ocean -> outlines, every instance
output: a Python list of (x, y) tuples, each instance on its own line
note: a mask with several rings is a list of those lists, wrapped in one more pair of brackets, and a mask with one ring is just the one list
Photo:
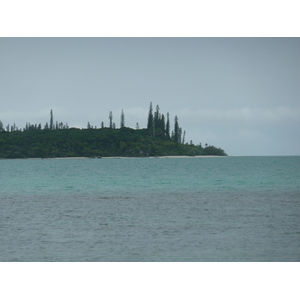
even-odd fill
[(265, 157), (222, 157), (154, 158), (88, 159), (28, 159), (0, 160), (0, 261), (41, 262), (257, 262), (300, 262), (300, 156), (267, 156)]

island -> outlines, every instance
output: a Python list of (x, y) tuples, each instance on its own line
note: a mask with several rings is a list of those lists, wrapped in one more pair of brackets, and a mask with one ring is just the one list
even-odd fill
[(22, 129), (17, 128), (16, 125), (4, 127), (0, 120), (0, 158), (4, 159), (13, 158), (57, 158), (86, 157), (90, 158), (119, 157), (145, 157), (168, 156), (227, 156), (224, 150), (211, 145), (195, 145), (191, 140), (188, 144), (184, 141), (185, 137), (185, 133), (179, 126), (178, 119), (175, 115), (174, 124), (174, 129), (170, 133), (170, 128), (169, 113), (165, 116), (159, 112), (159, 105), (153, 113), (152, 103), (150, 103), (147, 126), (147, 128), (140, 129), (138, 123), (135, 129), (131, 128), (125, 126), (125, 116), (122, 109), (120, 120), (120, 127), (116, 128), (113, 118), (112, 112), (109, 113), (109, 126), (105, 127), (103, 121), (100, 128), (93, 126), (88, 122), (86, 128), (71, 128), (66, 124), (53, 121), (53, 110), (50, 111), (50, 122), (45, 124), (43, 128), (40, 124), (34, 124), (26, 123), (26, 127)]

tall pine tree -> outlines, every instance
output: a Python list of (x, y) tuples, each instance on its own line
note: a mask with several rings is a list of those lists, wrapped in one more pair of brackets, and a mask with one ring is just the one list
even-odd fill
[(165, 134), (165, 119), (164, 114), (161, 115), (160, 124), (160, 134), (164, 136)]
[(109, 116), (109, 126), (112, 130), (113, 126), (113, 124), (112, 119), (113, 121), (113, 116), (112, 111), (110, 111)]
[(165, 132), (166, 130), (166, 134), (169, 138), (170, 136), (170, 124), (169, 117), (169, 113), (167, 113), (167, 117), (166, 128)]
[(147, 127), (148, 133), (149, 135), (153, 135), (153, 117), (152, 102), (150, 102), (150, 106), (148, 116), (148, 120)]
[(122, 108), (121, 117), (120, 124), (120, 128), (126, 127), (125, 126), (125, 118), (123, 109)]
[(179, 141), (180, 139), (180, 130), (178, 122), (178, 118), (176, 115), (174, 121), (175, 122), (174, 127), (174, 138), (173, 138), (175, 142), (181, 142)]
[(50, 115), (50, 124), (49, 129), (52, 130), (54, 129), (53, 118), (53, 112), (51, 108)]
[(186, 131), (184, 129), (183, 135), (182, 144), (186, 143), (185, 142), (185, 137)]
[(154, 114), (154, 119), (153, 123), (154, 131), (153, 129), (154, 135), (155, 136), (159, 135), (159, 120), (160, 118), (159, 107), (157, 104), (156, 109), (156, 110)]

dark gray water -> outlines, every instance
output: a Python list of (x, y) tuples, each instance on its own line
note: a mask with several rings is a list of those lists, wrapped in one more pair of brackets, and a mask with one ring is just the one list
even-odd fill
[(300, 157), (217, 157), (211, 158), (125, 159), (24, 160), (0, 160), (1, 191), (0, 202), (0, 261), (300, 261)]

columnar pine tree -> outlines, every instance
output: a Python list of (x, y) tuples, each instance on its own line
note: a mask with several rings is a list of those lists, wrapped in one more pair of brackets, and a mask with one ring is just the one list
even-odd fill
[(113, 124), (112, 119), (113, 121), (113, 116), (112, 111), (110, 111), (109, 116), (109, 127), (112, 128), (113, 128)]
[(186, 143), (185, 142), (185, 137), (186, 131), (184, 129), (183, 135), (182, 144)]
[(154, 131), (153, 129), (154, 135), (155, 136), (157, 136), (159, 133), (159, 120), (160, 118), (159, 107), (157, 104), (156, 109), (156, 110), (154, 114), (154, 119), (153, 123)]
[(50, 127), (49, 125), (51, 131), (52, 130), (54, 129), (53, 120), (53, 112), (51, 108), (50, 115)]
[(148, 133), (149, 135), (153, 135), (153, 119), (152, 106), (152, 102), (150, 102), (150, 106), (149, 110), (148, 119), (147, 127)]
[(125, 126), (125, 118), (123, 109), (122, 108), (121, 117), (120, 124), (120, 128), (126, 127)]
[(166, 130), (166, 134), (169, 138), (170, 136), (170, 126), (169, 117), (169, 113), (167, 113), (167, 119), (166, 128), (165, 132)]
[(159, 125), (160, 131), (160, 135), (164, 136), (165, 134), (165, 119), (164, 114), (162, 114), (160, 120)]
[(180, 137), (180, 132), (178, 122), (178, 118), (176, 115), (174, 121), (175, 122), (174, 127), (174, 138), (173, 138), (175, 142), (178, 142)]
[(182, 143), (182, 138), (181, 140), (182, 134), (182, 129), (180, 126), (179, 130), (178, 143)]

